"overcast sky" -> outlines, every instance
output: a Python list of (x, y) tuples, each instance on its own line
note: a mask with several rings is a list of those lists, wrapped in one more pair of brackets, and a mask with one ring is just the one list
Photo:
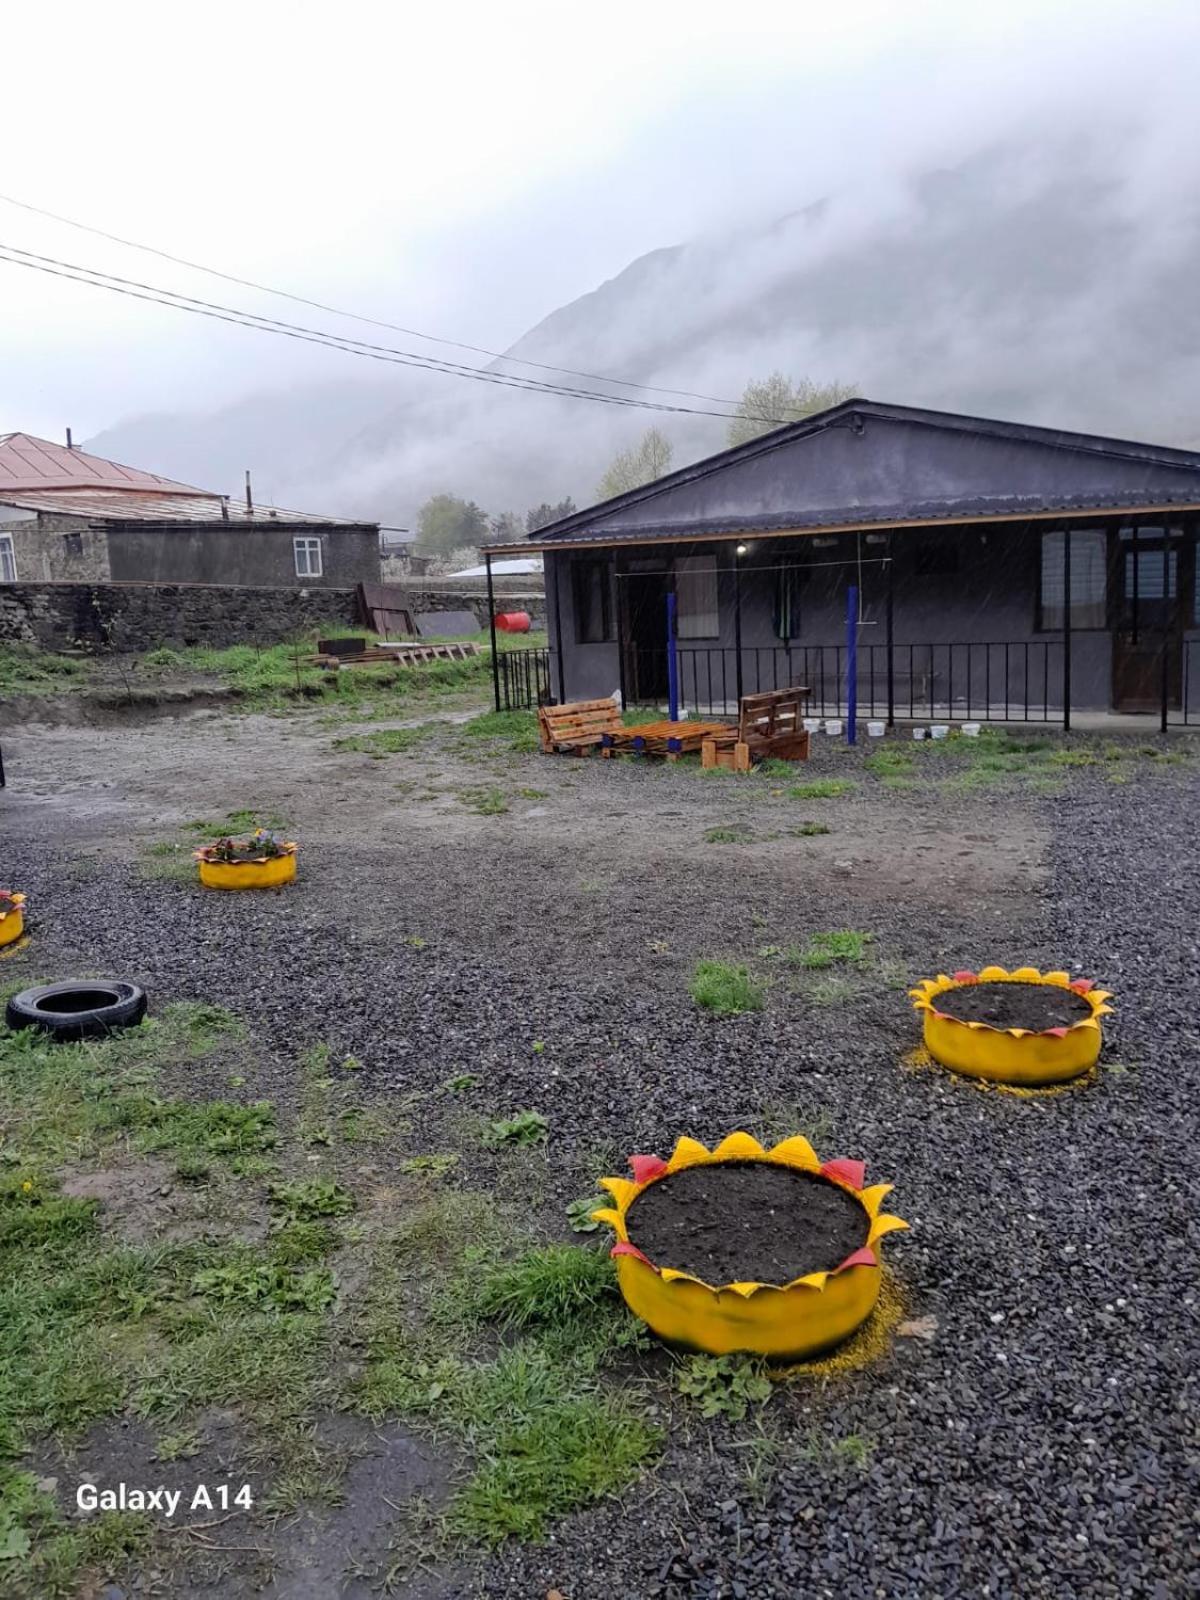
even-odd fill
[[(855, 0), (850, 6), (759, 0), (750, 8), (698, 0), (607, 0), (602, 8), (547, 4), (427, 5), (212, 0), (188, 7), (115, 0), (110, 4), (10, 8), (4, 19), (4, 194), (214, 266), (408, 325), (501, 349), (543, 315), (660, 245), (793, 209), (835, 191), (870, 196), (892, 174), (961, 160), (1007, 131), (1056, 117), (1143, 117), (1151, 128), (1132, 176), (1140, 205), (1179, 205), (1178, 172), (1196, 150), (1200, 15), (1196, 0), (912, 0)], [(0, 263), (0, 428), (82, 437), (139, 410), (202, 408), (281, 381), (379, 374), (370, 364), (190, 318)], [(217, 281), (0, 204), (0, 241), (249, 309), (371, 337), (366, 330)]]

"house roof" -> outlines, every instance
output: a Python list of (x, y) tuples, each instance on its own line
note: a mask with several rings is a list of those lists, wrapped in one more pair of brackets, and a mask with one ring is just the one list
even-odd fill
[(250, 511), (240, 499), (201, 489), (23, 433), (0, 434), (0, 521), (4, 506), (113, 523), (157, 523), (165, 526), (220, 522), (242, 525), (316, 524), (349, 527), (375, 527), (374, 523), (357, 522), (258, 504)]
[(684, 541), (755, 534), (778, 536), (878, 526), (924, 526), (940, 522), (1015, 521), (1046, 517), (1200, 509), (1200, 452), (853, 398), (548, 525), (519, 545), (492, 548), (499, 555), (575, 546)]

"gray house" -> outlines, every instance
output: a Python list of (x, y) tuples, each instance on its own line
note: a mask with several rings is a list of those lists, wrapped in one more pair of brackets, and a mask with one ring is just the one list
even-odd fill
[(380, 574), (379, 525), (346, 521), (260, 505), (192, 487), (23, 433), (0, 435), (0, 582), (191, 583), (283, 588), (353, 587), (358, 582), (378, 583)]
[(848, 647), (856, 649), (860, 711), (889, 718), (931, 715), (1057, 720), (1064, 706), (1171, 713), (1175, 721), (1200, 703), (1200, 600), (1196, 546), (1200, 522), (1200, 453), (853, 399), (542, 528), (525, 543), (493, 554), (543, 552), (550, 633), (549, 693), (559, 701), (621, 692), (625, 703), (662, 703), (667, 689), (667, 595), (675, 595), (676, 653), (683, 705), (702, 712), (732, 711), (740, 693), (807, 682), (817, 709), (834, 710), (846, 700)]

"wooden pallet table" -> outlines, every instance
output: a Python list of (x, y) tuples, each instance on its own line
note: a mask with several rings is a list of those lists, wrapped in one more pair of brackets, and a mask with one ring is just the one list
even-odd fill
[(699, 752), (705, 739), (725, 733), (728, 725), (718, 722), (676, 721), (665, 720), (604, 733), (602, 755), (609, 756), (624, 753), (658, 755), (672, 761), (683, 755)]

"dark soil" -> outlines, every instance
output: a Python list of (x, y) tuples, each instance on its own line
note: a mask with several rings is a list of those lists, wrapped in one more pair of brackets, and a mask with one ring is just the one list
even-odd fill
[(783, 1284), (811, 1272), (835, 1268), (866, 1241), (869, 1224), (863, 1206), (848, 1193), (825, 1178), (770, 1163), (753, 1161), (689, 1168), (654, 1182), (634, 1203), (627, 1216), (631, 1241), (656, 1265), (684, 1271), (712, 1285), (743, 1281)]
[(1000, 1029), (1016, 1027), (1036, 1032), (1057, 1027), (1069, 1027), (1091, 1016), (1091, 1006), (1083, 997), (1070, 990), (1036, 983), (996, 981), (964, 986), (933, 998), (936, 1009), (958, 1020), (981, 1022)]

